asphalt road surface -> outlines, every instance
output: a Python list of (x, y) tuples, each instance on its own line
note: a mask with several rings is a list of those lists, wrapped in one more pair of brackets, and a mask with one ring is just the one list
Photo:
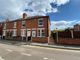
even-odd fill
[(80, 60), (80, 51), (68, 50), (59, 49), (49, 48), (40, 47), (32, 46), (24, 46), (26, 45), (21, 46), (17, 46), (5, 44), (0, 43), (0, 60)]

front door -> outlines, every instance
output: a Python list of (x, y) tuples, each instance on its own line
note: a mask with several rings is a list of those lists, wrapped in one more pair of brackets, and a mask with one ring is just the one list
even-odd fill
[(26, 40), (26, 30), (24, 29), (22, 29), (21, 32), (22, 41), (25, 42)]
[(27, 41), (31, 41), (31, 31), (27, 31)]

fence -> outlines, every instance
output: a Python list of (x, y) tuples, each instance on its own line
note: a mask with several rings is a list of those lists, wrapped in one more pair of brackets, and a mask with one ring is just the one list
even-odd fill
[(53, 39), (55, 36), (55, 43), (62, 44), (76, 44), (80, 45), (80, 31), (73, 31), (73, 39), (72, 36), (71, 31), (65, 31), (61, 32), (58, 32), (58, 42), (57, 39), (56, 35), (57, 37), (56, 33), (53, 33)]

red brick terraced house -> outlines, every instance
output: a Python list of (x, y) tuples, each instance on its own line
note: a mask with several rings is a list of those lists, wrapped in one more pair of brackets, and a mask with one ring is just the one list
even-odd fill
[(33, 42), (47, 43), (49, 42), (50, 38), (50, 23), (49, 16), (37, 16), (27, 17), (27, 14), (25, 13), (23, 13), (23, 18), (18, 19), (11, 21), (7, 21), (3, 23), (3, 34), (2, 35), (4, 39), (11, 39), (16, 40), (20, 41), (18, 40), (22, 41), (26, 41), (31, 40)]

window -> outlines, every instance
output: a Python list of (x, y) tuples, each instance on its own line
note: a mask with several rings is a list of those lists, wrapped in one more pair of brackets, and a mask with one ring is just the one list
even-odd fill
[(3, 30), (3, 36), (6, 36), (6, 30)]
[(38, 30), (38, 34), (37, 34), (39, 38), (40, 34), (40, 30)]
[(40, 18), (38, 21), (38, 26), (41, 27), (43, 26), (43, 18)]
[(44, 38), (45, 34), (45, 31), (43, 29), (42, 31), (42, 35)]
[(26, 26), (26, 25), (25, 21), (22, 21), (22, 28)]
[(27, 30), (27, 37), (31, 36), (31, 31), (29, 30)]
[(21, 31), (21, 36), (24, 37), (26, 36), (26, 31), (27, 30), (23, 29)]
[(45, 37), (45, 30), (43, 29), (38, 29), (37, 34), (38, 37)]
[(32, 31), (32, 37), (36, 37), (36, 31)]
[(4, 25), (4, 29), (6, 29), (6, 22)]
[(12, 37), (13, 36), (16, 36), (16, 30), (14, 28), (13, 33)]
[(14, 27), (12, 28), (16, 28), (17, 22), (14, 22)]

